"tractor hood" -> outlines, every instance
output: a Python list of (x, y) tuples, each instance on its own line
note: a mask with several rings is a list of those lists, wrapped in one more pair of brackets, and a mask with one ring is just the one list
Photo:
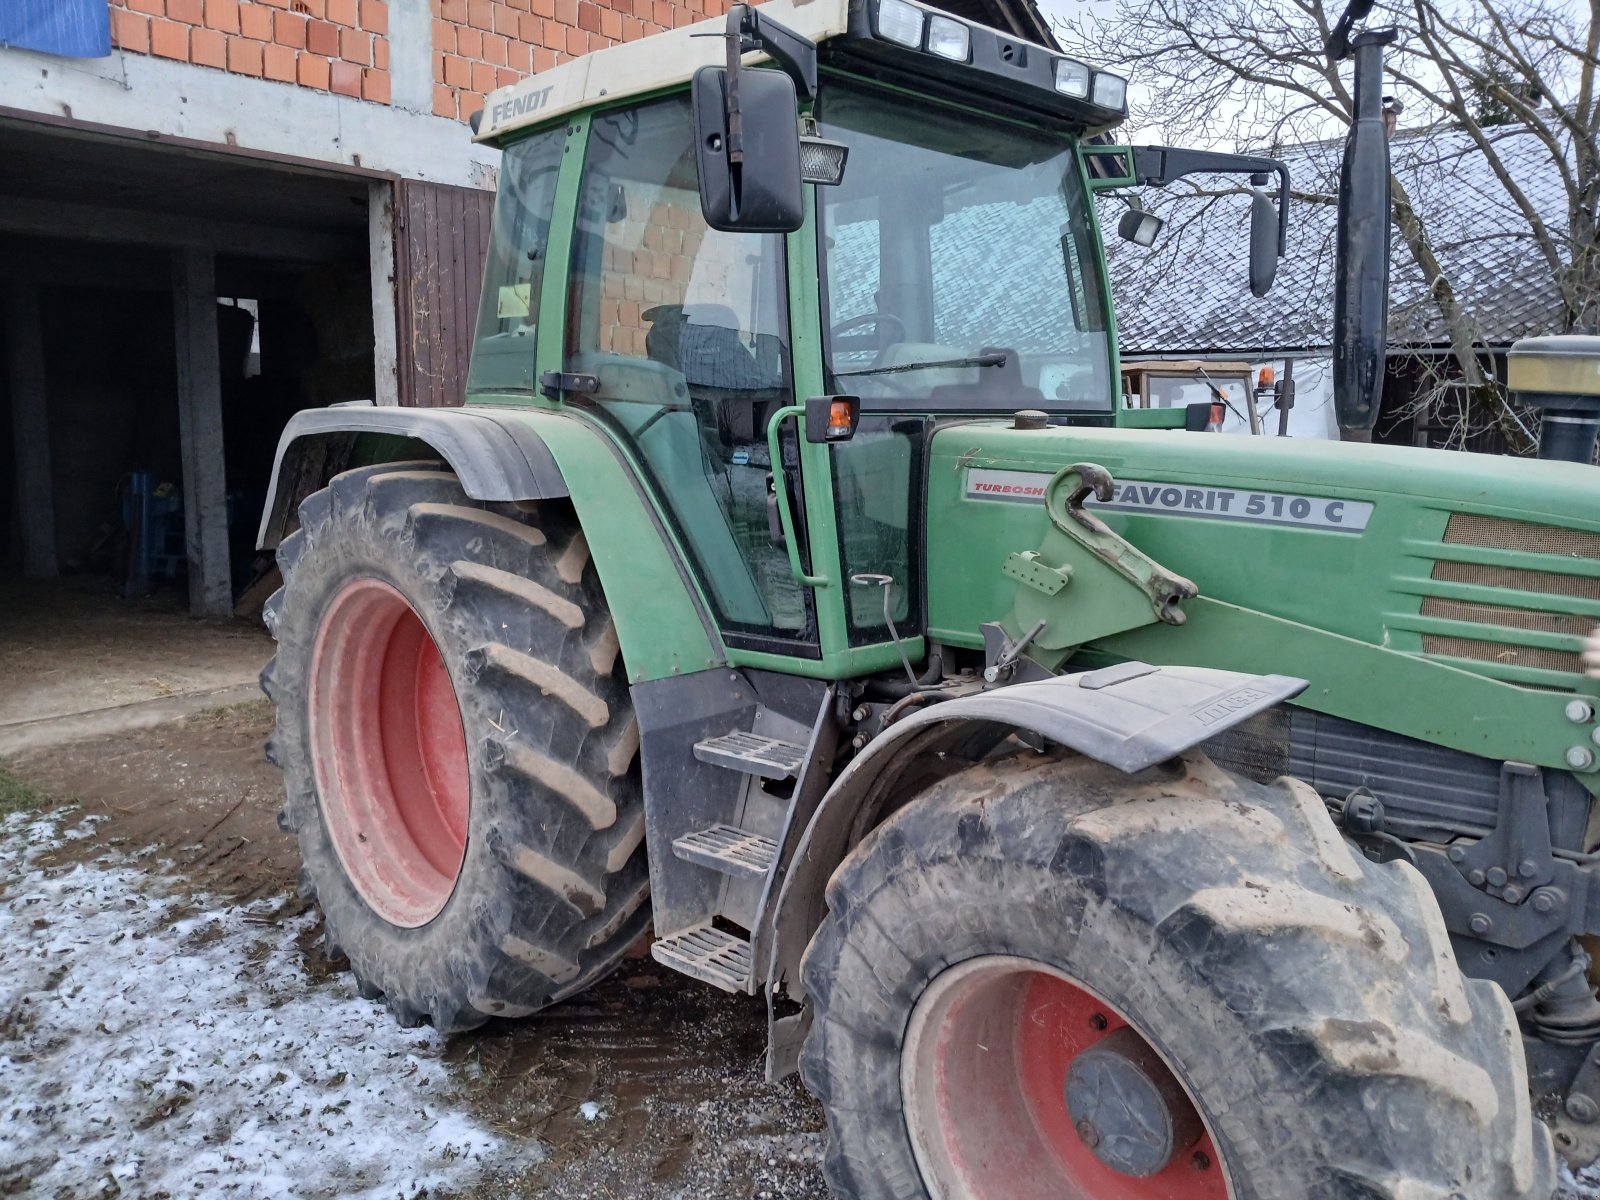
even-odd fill
[(1048, 522), (1042, 503), (1044, 486), (1061, 467), (1087, 461), (1107, 469), (1117, 484), (1111, 501), (1087, 506), (1146, 556), (1198, 585), (1200, 595), (1404, 653), (1422, 655), (1509, 683), (1562, 690), (1595, 690), (1579, 669), (1580, 640), (1600, 624), (1600, 471), (1590, 466), (1409, 448), (1137, 430), (1058, 427), (1023, 431), (993, 421), (944, 426), (933, 438), (928, 487), (929, 628), (931, 636), (969, 646), (979, 625), (1009, 613), (1017, 584), (1000, 571), (1007, 554), (1037, 547)]

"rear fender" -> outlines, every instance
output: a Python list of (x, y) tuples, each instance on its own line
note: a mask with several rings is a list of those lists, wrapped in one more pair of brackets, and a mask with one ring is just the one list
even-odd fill
[(798, 966), (811, 937), (826, 914), (825, 888), (834, 870), (870, 830), (931, 784), (970, 765), (1018, 732), (1047, 740), (1132, 773), (1166, 760), (1301, 692), (1308, 684), (1297, 678), (1182, 666), (1160, 667), (1131, 662), (1098, 670), (1005, 687), (931, 705), (900, 721), (869, 744), (838, 777), (817, 809), (795, 853), (773, 915), (774, 936), (767, 978), (797, 1001), (805, 996)]
[[(280, 439), (257, 542), (259, 549), (272, 550), (290, 530), (290, 521), (298, 501), (340, 470), (357, 438), (367, 434), (423, 441), (444, 459), (457, 476), (467, 495), (477, 500), (506, 502), (566, 497), (569, 493), (561, 471), (543, 439), (525, 422), (508, 412), (481, 408), (406, 408), (353, 405), (301, 411), (291, 418)], [(301, 476), (309, 468), (319, 477), (304, 481)], [(314, 467), (314, 462), (336, 464), (332, 470)]]

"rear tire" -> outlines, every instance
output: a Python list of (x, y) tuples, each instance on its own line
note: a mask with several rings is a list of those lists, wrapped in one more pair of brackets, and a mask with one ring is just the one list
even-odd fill
[[(815, 1019), (802, 1056), (802, 1076), (827, 1109), (830, 1139), (825, 1171), (836, 1195), (862, 1200), (910, 1197), (1127, 1200), (1166, 1197), (1548, 1200), (1555, 1183), (1548, 1134), (1532, 1120), (1517, 1024), (1501, 990), (1460, 975), (1432, 895), (1410, 866), (1359, 861), (1337, 835), (1320, 800), (1300, 783), (1256, 785), (1222, 772), (1201, 755), (1129, 776), (1084, 758), (1055, 752), (979, 764), (940, 782), (869, 835), (831, 878), (828, 913), (803, 962)], [(1157, 1174), (1111, 1170), (1086, 1145), (1108, 1140), (1067, 1113), (1065, 1066), (1126, 1021), (1176, 1077), (1202, 1124), (1182, 1126)]]
[(523, 1016), (584, 988), (608, 971), (649, 925), (648, 882), (635, 724), (615, 631), (581, 531), (565, 504), (544, 501), (531, 512), (469, 500), (453, 475), (433, 464), (404, 463), (347, 471), (301, 504), (299, 527), (278, 548), (285, 582), (264, 613), (279, 645), (261, 684), (278, 709), (268, 756), (284, 770), (287, 801), (279, 824), (298, 835), (303, 859), (302, 889), (321, 903), (330, 948), (346, 954), (364, 995), (382, 996), (402, 1025), (428, 1019), (444, 1033), (473, 1027), (493, 1016)]

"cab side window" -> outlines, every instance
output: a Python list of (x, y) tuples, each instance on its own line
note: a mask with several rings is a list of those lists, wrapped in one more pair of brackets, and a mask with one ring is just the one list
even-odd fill
[(794, 652), (817, 641), (811, 594), (795, 583), (770, 518), (774, 473), (765, 432), (772, 413), (792, 401), (783, 238), (711, 231), (700, 214), (689, 102), (684, 96), (594, 117), (583, 172), (573, 253), (565, 371), (597, 378), (599, 390), (586, 402), (632, 449), (698, 569), (730, 644)]

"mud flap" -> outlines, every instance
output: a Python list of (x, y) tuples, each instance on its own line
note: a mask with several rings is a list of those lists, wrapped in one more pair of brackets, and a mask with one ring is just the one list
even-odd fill
[(909, 736), (914, 729), (949, 721), (983, 721), (1015, 726), (1131, 773), (1173, 757), (1247, 719), (1298, 694), (1308, 686), (1306, 680), (1280, 675), (1261, 675), (1192, 666), (1154, 666), (1136, 661), (1097, 670), (1008, 686), (929, 707), (893, 726), (896, 738)]

